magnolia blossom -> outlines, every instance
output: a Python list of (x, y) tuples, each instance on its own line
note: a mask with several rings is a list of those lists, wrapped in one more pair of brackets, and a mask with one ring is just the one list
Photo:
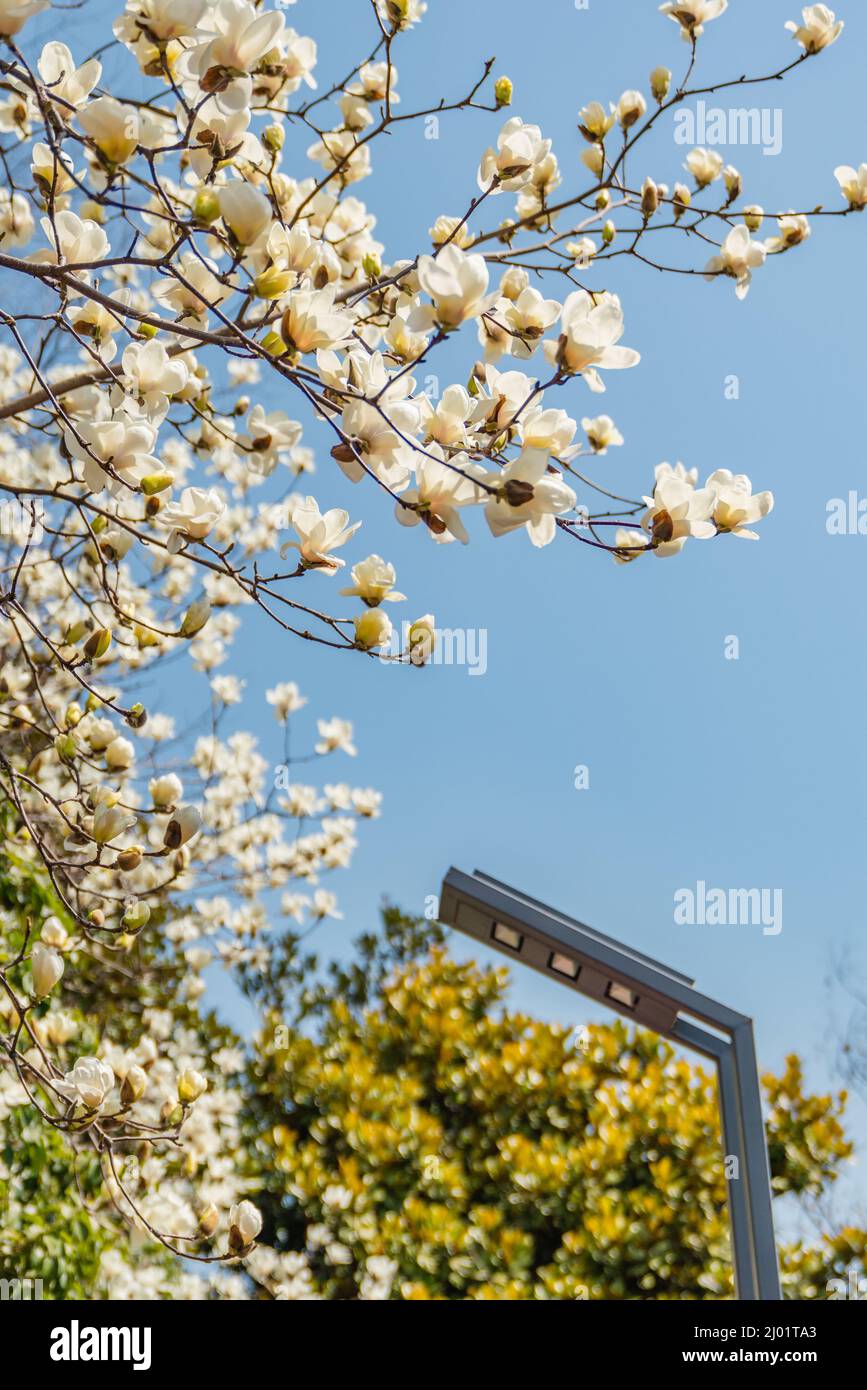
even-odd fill
[(362, 649), (374, 649), (386, 645), (390, 642), (393, 630), (391, 621), (385, 613), (379, 608), (369, 608), (354, 619), (355, 637), (356, 642)]
[(98, 806), (93, 814), (92, 833), (95, 841), (99, 844), (104, 844), (111, 841), (135, 824), (135, 819), (120, 808), (103, 803)]
[(37, 941), (33, 947), (30, 960), (34, 991), (38, 999), (50, 993), (64, 973), (64, 961), (57, 951)]
[(408, 527), (423, 521), (435, 541), (448, 542), (457, 539), (466, 544), (469, 538), (458, 512), (459, 508), (479, 502), (485, 495), (476, 481), (485, 477), (483, 470), (471, 462), (465, 453), (454, 454), (446, 463), (444, 453), (438, 445), (431, 444), (427, 452), (417, 457), (416, 470), (417, 486), (406, 491), (395, 509), (397, 520)]
[(728, 0), (668, 0), (659, 7), (661, 12), (667, 15), (681, 26), (681, 37), (689, 43), (702, 35), (704, 31), (703, 27), (705, 23), (719, 17), (727, 8)]
[(351, 722), (336, 717), (330, 720), (318, 720), (317, 725), (319, 740), (315, 745), (315, 751), (319, 754), (323, 755), (339, 749), (351, 756), (356, 756), (358, 750), (352, 742), (353, 734), (353, 726)]
[(802, 8), (802, 24), (798, 25), (795, 21), (787, 21), (785, 27), (801, 45), (807, 54), (815, 54), (834, 43), (839, 36), (844, 26), (844, 20), (837, 21), (834, 12), (824, 4), (816, 4)]
[(127, 106), (113, 97), (104, 96), (96, 99), (81, 110), (78, 115), (79, 123), (108, 161), (113, 164), (124, 164), (134, 152), (139, 142), (139, 122), (135, 116), (131, 117)]
[(221, 217), (242, 247), (250, 245), (270, 226), (273, 220), (272, 206), (266, 195), (251, 184), (239, 181), (234, 181), (223, 186), (217, 193)]
[(238, 1250), (245, 1249), (251, 1245), (259, 1234), (262, 1228), (262, 1219), (258, 1210), (250, 1201), (244, 1200), (232, 1207), (229, 1216), (229, 1238), (230, 1248)]
[(623, 444), (623, 437), (611, 418), (605, 414), (594, 418), (582, 417), (581, 426), (587, 436), (590, 445), (596, 455), (604, 455), (609, 447), (619, 446)]
[(867, 204), (867, 163), (862, 163), (857, 170), (850, 166), (840, 165), (834, 171), (835, 177), (840, 185), (843, 194), (851, 207), (863, 209)]
[(92, 58), (77, 69), (69, 48), (64, 43), (53, 41), (44, 46), (37, 65), (39, 74), (46, 88), (48, 97), (76, 107), (83, 103), (100, 80), (102, 67), (98, 59)]
[(353, 584), (340, 590), (341, 595), (359, 597), (369, 607), (377, 607), (380, 603), (403, 601), (406, 596), (394, 589), (396, 574), (394, 566), (386, 562), (377, 553), (354, 565), (351, 571)]
[(526, 287), (514, 301), (506, 301), (503, 322), (512, 335), (511, 354), (519, 358), (530, 358), (544, 334), (557, 320), (562, 309), (558, 301), (544, 299), (540, 292), (533, 287)]
[(154, 338), (144, 343), (131, 343), (125, 348), (122, 359), (123, 387), (144, 406), (150, 415), (162, 417), (168, 409), (170, 398), (181, 393), (187, 385), (190, 371), (186, 363), (178, 357), (172, 358), (162, 344)]
[(717, 152), (699, 147), (692, 150), (685, 160), (684, 166), (693, 176), (699, 188), (704, 188), (716, 180), (721, 175), (724, 165), (723, 159)]
[(178, 275), (168, 275), (154, 284), (151, 289), (155, 299), (177, 313), (202, 320), (206, 317), (208, 308), (219, 303), (230, 292), (218, 277), (216, 263), (191, 252), (187, 252), (179, 257), (175, 265)]
[(28, 19), (48, 7), (50, 0), (0, 0), (0, 35), (11, 37), (19, 32)]
[(774, 504), (773, 495), (769, 490), (753, 495), (751, 480), (744, 474), (734, 475), (728, 469), (718, 469), (707, 478), (707, 487), (715, 493), (712, 514), (712, 519), (719, 532), (750, 539), (759, 539), (758, 534), (747, 527), (770, 513)]
[(115, 1077), (112, 1068), (96, 1057), (85, 1057), (77, 1060), (73, 1068), (65, 1074), (63, 1079), (52, 1082), (52, 1087), (71, 1103), (83, 1105), (87, 1110), (98, 1110), (114, 1085)]
[[(36, 252), (33, 258), (36, 262), (71, 265), (86, 264), (104, 259), (110, 250), (108, 238), (100, 226), (90, 219), (82, 219), (70, 210), (62, 210), (52, 219), (42, 218), (40, 224), (47, 239), (53, 249)], [(88, 278), (87, 273), (83, 272), (84, 279)]]
[(433, 321), (446, 331), (456, 328), (464, 321), (481, 313), (489, 279), (486, 262), (480, 254), (466, 255), (457, 245), (449, 244), (440, 251), (436, 257), (424, 256), (419, 257), (417, 273), (420, 287), (433, 301), (433, 311), (416, 311), (414, 327)]
[(640, 354), (632, 349), (616, 346), (624, 331), (623, 315), (618, 295), (606, 293), (594, 296), (583, 290), (578, 290), (569, 295), (563, 306), (561, 317), (561, 336), (557, 342), (548, 341), (544, 345), (545, 356), (565, 372), (581, 375), (592, 391), (601, 392), (606, 389), (599, 375), (599, 369), (623, 369), (635, 366), (640, 360)]
[(289, 294), (285, 311), (281, 323), (281, 337), (291, 351), (303, 354), (334, 347), (350, 338), (353, 326), (353, 316), (335, 307), (333, 289), (318, 290), (296, 290)]
[(284, 16), (276, 10), (261, 12), (248, 0), (219, 0), (208, 10), (207, 21), (212, 34), (202, 33), (202, 42), (186, 54), (183, 67), (192, 80), (188, 85), (198, 100), (203, 91), (212, 93), (216, 105), (227, 111), (235, 111), (249, 106), (252, 92), (252, 71), (269, 50), (274, 47), (284, 28)]
[(721, 274), (734, 278), (736, 282), (736, 296), (740, 299), (745, 298), (750, 287), (752, 270), (764, 263), (768, 250), (762, 243), (751, 240), (749, 229), (743, 224), (739, 224), (728, 233), (720, 249), (720, 253), (709, 260), (705, 267), (706, 278), (712, 279)]
[(345, 544), (360, 527), (361, 521), (349, 526), (349, 513), (341, 509), (332, 509), (322, 514), (315, 498), (309, 496), (293, 508), (290, 521), (299, 539), (286, 542), (280, 549), (281, 557), (285, 558), (291, 548), (300, 552), (300, 562), (303, 568), (317, 568), (329, 574), (344, 566), (345, 562), (331, 553)]
[(303, 707), (307, 702), (306, 698), (301, 696), (297, 683), (293, 682), (284, 682), (266, 692), (266, 700), (273, 707), (275, 718), (281, 723), (285, 723), (288, 716)]
[(765, 243), (765, 247), (768, 254), (778, 254), (800, 244), (811, 236), (811, 229), (806, 215), (791, 213), (777, 217), (778, 235), (768, 238)]
[(668, 472), (658, 479), (652, 498), (644, 498), (649, 508), (642, 519), (642, 526), (650, 533), (655, 555), (663, 559), (679, 552), (690, 536), (705, 539), (715, 535), (715, 526), (710, 519), (716, 495), (711, 488), (698, 489)]
[(160, 523), (172, 530), (167, 543), (169, 553), (177, 553), (186, 540), (203, 540), (219, 522), (225, 511), (225, 504), (219, 492), (214, 488), (206, 490), (198, 487), (186, 487), (181, 493), (179, 501), (166, 505), (159, 514)]
[(526, 525), (532, 545), (539, 547), (547, 545), (554, 539), (556, 527), (555, 517), (571, 510), (576, 505), (576, 495), (556, 470), (549, 472), (549, 455), (543, 450), (525, 448), (519, 457), (513, 460), (499, 473), (489, 473), (484, 481), (497, 492), (486, 504), (485, 515), (493, 535), (497, 537)]
[(69, 427), (64, 430), (64, 441), (72, 457), (82, 463), (85, 486), (92, 492), (101, 492), (106, 486), (117, 496), (130, 487), (137, 488), (144, 476), (159, 472), (159, 463), (152, 453), (156, 439), (156, 428), (145, 419), (134, 419), (121, 413), (109, 420), (79, 424), (74, 431)]
[(516, 116), (508, 120), (503, 126), (498, 136), (496, 149), (490, 147), (482, 157), (478, 173), (478, 186), (483, 190), (491, 189), (495, 194), (505, 190), (515, 191), (521, 188), (531, 176), (534, 165), (539, 164), (549, 153), (552, 141), (543, 139), (539, 126), (525, 124), (522, 119)]

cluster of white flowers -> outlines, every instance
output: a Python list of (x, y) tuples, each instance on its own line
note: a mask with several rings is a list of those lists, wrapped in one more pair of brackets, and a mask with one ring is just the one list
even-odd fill
[[(407, 104), (393, 54), (427, 10), (421, 0), (377, 0), (375, 50), (345, 78), (317, 93), (318, 45), (288, 25), (285, 10), (240, 0), (128, 0), (112, 31), (149, 86), (144, 100), (105, 90), (102, 63), (55, 40), (29, 54), (26, 27), (48, 0), (0, 0), (0, 129), (24, 166), (0, 193), (0, 258), (6, 282), (0, 344), (0, 496), (15, 499), (23, 519), (8, 543), (0, 604), (0, 783), (16, 852), (46, 872), (58, 905), (0, 970), (5, 987), (1, 1097), (43, 1093), (45, 1117), (64, 1131), (121, 1134), (128, 1120), (188, 1146), (190, 1172), (176, 1183), (148, 1180), (163, 1160), (159, 1143), (133, 1183), (108, 1174), (132, 1220), (151, 1232), (216, 1235), (231, 1258), (244, 1258), (259, 1230), (228, 1167), (208, 1157), (232, 1149), (235, 1104), (186, 1036), (150, 1016), (135, 1048), (75, 1053), (63, 1015), (44, 1006), (86, 949), (128, 952), (158, 913), (165, 941), (185, 964), (182, 999), (194, 1008), (210, 961), (256, 971), (268, 960), (266, 893), (277, 891), (289, 920), (313, 924), (341, 913), (319, 876), (350, 863), (358, 821), (378, 815), (379, 793), (368, 787), (295, 783), (287, 754), (276, 777), (251, 734), (221, 730), (226, 711), (242, 700), (244, 682), (222, 668), (243, 616), (255, 607), (282, 632), (345, 652), (423, 665), (434, 641), (430, 614), (409, 624), (408, 650), (394, 654), (386, 605), (405, 601), (389, 559), (357, 549), (358, 520), (310, 494), (315, 454), (303, 441), (302, 413), (329, 442), (325, 465), (335, 478), (383, 494), (397, 521), (440, 544), (470, 540), (467, 518), (478, 507), (494, 538), (522, 530), (537, 548), (565, 535), (622, 560), (678, 553), (688, 537), (749, 536), (774, 503), (743, 475), (717, 470), (698, 488), (696, 471), (659, 465), (651, 496), (610, 511), (611, 494), (575, 466), (625, 443), (611, 416), (583, 417), (551, 402), (553, 392), (605, 392), (607, 372), (637, 367), (617, 293), (584, 282), (623, 254), (661, 269), (651, 237), (696, 228), (718, 248), (703, 272), (733, 278), (741, 298), (758, 266), (810, 237), (806, 214), (740, 204), (743, 179), (712, 150), (693, 149), (685, 163), (694, 185), (626, 181), (625, 159), (662, 111), (691, 95), (661, 66), (649, 75), (650, 99), (629, 88), (614, 102), (588, 101), (577, 115), (590, 184), (568, 196), (556, 154), (538, 126), (511, 115), (467, 170), (467, 212), (431, 214), (430, 244), (413, 256), (387, 257), (372, 213), (354, 190), (372, 171), (374, 142), (393, 126), (446, 111), (501, 112), (512, 100), (512, 82), (486, 70), (466, 95)], [(208, 681), (213, 716), (207, 732), (175, 729), (176, 709), (145, 709), (144, 689), (169, 699), (171, 683), (141, 679), (186, 654)], [(420, 369), (447, 338), (473, 339), (467, 372), (435, 395), (419, 387)], [(843, 26), (823, 4), (788, 25), (802, 52), (782, 73), (834, 43)], [(670, 0), (661, 7), (693, 48), (727, 0)], [(261, 1280), (279, 1297), (306, 1296), (305, 1261), (259, 1252)], [(350, 721), (320, 718), (310, 759), (356, 753)], [(847, 214), (867, 206), (867, 165), (836, 168)], [(316, 597), (348, 564), (354, 613), (332, 617)], [(267, 693), (281, 726), (306, 703), (290, 680)], [(388, 1296), (389, 1262), (368, 1269), (365, 1297)], [(506, 194), (511, 211), (495, 226), (482, 225)], [(550, 298), (537, 285), (547, 277), (569, 291)], [(253, 397), (279, 387), (279, 409)], [(776, 221), (771, 238), (754, 239), (766, 217)], [(194, 1201), (189, 1177), (204, 1173)]]

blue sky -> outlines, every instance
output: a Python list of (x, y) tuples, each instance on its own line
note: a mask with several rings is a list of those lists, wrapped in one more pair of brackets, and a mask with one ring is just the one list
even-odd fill
[[(355, 720), (359, 758), (334, 757), (326, 771), (384, 791), (383, 819), (364, 827), (354, 867), (331, 880), (347, 918), (320, 929), (320, 947), (339, 951), (374, 918), (382, 894), (419, 913), (447, 867), (481, 868), (692, 974), (703, 990), (756, 1017), (761, 1064), (778, 1068), (790, 1049), (805, 1055), (812, 1085), (832, 1084), (835, 1037), (847, 1010), (824, 986), (836, 955), (851, 950), (853, 971), (867, 983), (863, 912), (865, 619), (860, 614), (867, 537), (827, 535), (826, 503), (855, 489), (867, 497), (864, 458), (864, 217), (814, 220), (811, 241), (757, 271), (747, 301), (738, 304), (732, 284), (662, 274), (618, 260), (597, 281), (622, 295), (627, 343), (643, 354), (638, 370), (608, 375), (608, 395), (594, 398), (580, 380), (548, 398), (577, 418), (604, 410), (614, 417), (627, 443), (598, 462), (594, 476), (613, 490), (640, 496), (661, 460), (745, 472), (777, 498), (756, 545), (729, 538), (690, 544), (680, 558), (621, 566), (565, 538), (537, 552), (522, 533), (495, 542), (477, 523), (469, 546), (434, 546), (422, 529), (400, 529), (378, 491), (347, 485), (329, 460), (326, 428), (310, 423), (305, 438), (319, 456), (312, 489), (322, 504), (346, 504), (364, 522), (349, 561), (376, 551), (395, 563), (408, 602), (393, 617), (433, 611), (440, 627), (486, 628), (488, 669), (480, 678), (457, 666), (407, 672), (276, 637), (264, 622), (250, 622), (228, 668), (248, 681), (244, 719), (279, 757), (279, 740), (263, 691), (280, 680), (296, 680), (310, 700), (293, 742), (312, 742), (314, 715), (342, 714)], [(682, 73), (689, 51), (652, 0), (550, 0), (535, 8), (514, 0), (430, 0), (428, 16), (395, 49), (404, 108), (462, 94), (491, 55), (516, 84), (512, 112), (541, 125), (559, 157), (565, 191), (582, 188), (577, 112), (588, 99), (615, 100), (626, 87), (648, 91), (647, 74), (660, 62)], [(771, 209), (843, 206), (832, 169), (867, 160), (863, 75), (867, 10), (848, 2), (842, 40), (785, 81), (718, 99), (721, 106), (765, 105), (782, 110), (782, 151), (774, 158), (751, 146), (720, 149), (744, 173), (745, 199)], [(374, 146), (375, 176), (353, 189), (376, 213), (388, 260), (415, 255), (438, 213), (462, 214), (474, 190), (478, 157), (502, 124), (500, 116), (462, 113), (444, 117), (437, 142), (410, 124)], [(800, 12), (792, 0), (733, 1), (700, 41), (699, 80), (776, 70), (798, 51), (782, 24)], [(678, 926), (673, 919), (673, 894), (701, 880), (712, 886), (782, 888), (783, 930), (773, 937), (752, 926)], [(299, 1), (287, 21), (318, 40), (323, 85), (347, 71), (373, 32), (363, 0)], [(512, 1001), (547, 1017), (581, 1021), (582, 1004), (540, 977), (515, 975)], [(669, 116), (631, 168), (672, 185), (686, 155)], [(442, 380), (465, 380), (478, 351), (471, 331), (433, 360)], [(305, 579), (305, 600), (328, 606), (338, 585), (315, 574)], [(485, 230), (512, 209), (506, 194), (479, 215)], [(294, 409), (277, 384), (263, 389), (265, 403)], [(575, 765), (589, 767), (590, 788), (574, 789)], [(724, 659), (725, 638), (739, 638), (739, 660)], [(853, 1101), (852, 1128), (867, 1137), (867, 1124)], [(723, 394), (729, 374), (739, 377), (739, 400)], [(683, 246), (684, 264), (702, 265), (703, 253)], [(182, 695), (196, 708), (199, 681)], [(457, 955), (478, 954), (456, 939)]]

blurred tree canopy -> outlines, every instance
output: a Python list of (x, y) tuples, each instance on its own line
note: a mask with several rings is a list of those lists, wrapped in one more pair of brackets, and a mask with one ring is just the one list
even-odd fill
[[(326, 984), (296, 991), (296, 1014), (272, 1009), (250, 1066), (249, 1123), (256, 1137), (252, 1153), (268, 1237), (278, 1249), (307, 1249), (322, 1296), (356, 1298), (360, 1272), (374, 1255), (397, 1263), (391, 1297), (410, 1299), (687, 1299), (732, 1297), (725, 1185), (714, 1077), (654, 1035), (619, 1023), (578, 1029), (541, 1022), (504, 1006), (509, 971), (450, 960), (439, 929), (387, 907), (380, 936), (363, 936), (352, 964), (332, 967)], [(852, 1152), (840, 1123), (846, 1096), (806, 1094), (800, 1061), (792, 1055), (782, 1077), (764, 1077), (774, 1191), (814, 1214)], [(827, 1280), (864, 1269), (867, 1235), (850, 1227), (783, 1250), (786, 1295), (793, 1298), (827, 1297)], [(273, 979), (251, 991), (273, 1001), (298, 964), (288, 957)]]

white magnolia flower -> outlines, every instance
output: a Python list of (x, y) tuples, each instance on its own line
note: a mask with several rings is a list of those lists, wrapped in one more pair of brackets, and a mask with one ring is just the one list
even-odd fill
[(815, 54), (834, 43), (839, 36), (844, 26), (844, 22), (836, 20), (834, 12), (824, 4), (816, 4), (802, 8), (802, 24), (798, 25), (795, 21), (787, 21), (785, 27), (808, 54)]
[(667, 462), (662, 462), (655, 466), (654, 473), (655, 484), (659, 483), (662, 479), (672, 477), (686, 483), (690, 486), (695, 487), (698, 481), (698, 469), (694, 468), (687, 470), (682, 462), (678, 461), (674, 466)]
[(561, 307), (558, 301), (545, 299), (537, 289), (528, 287), (513, 301), (506, 300), (502, 320), (512, 335), (511, 350), (512, 355), (522, 359), (530, 358), (544, 334), (559, 318)]
[(393, 630), (391, 621), (384, 611), (378, 608), (369, 608), (354, 619), (355, 637), (356, 643), (365, 650), (372, 650), (386, 645), (390, 642)]
[(236, 180), (223, 186), (217, 193), (221, 217), (241, 246), (250, 246), (273, 222), (273, 210), (270, 200), (263, 192), (251, 184)]
[(531, 178), (533, 168), (547, 156), (551, 148), (551, 140), (543, 140), (539, 126), (525, 124), (521, 118), (516, 116), (506, 121), (499, 134), (496, 148), (488, 148), (482, 158), (478, 173), (478, 185), (483, 191), (489, 189), (494, 181), (493, 193), (498, 193), (504, 190), (517, 191)]
[(720, 249), (720, 254), (714, 256), (705, 264), (705, 278), (712, 279), (719, 275), (725, 275), (734, 278), (736, 282), (736, 295), (740, 300), (746, 297), (750, 286), (752, 269), (762, 265), (766, 259), (767, 249), (762, 243), (752, 240), (749, 229), (744, 224), (740, 224), (729, 231)]
[(179, 314), (201, 320), (205, 319), (209, 306), (217, 304), (231, 292), (218, 278), (216, 265), (211, 261), (192, 252), (186, 252), (174, 263), (179, 279), (170, 273), (157, 281), (152, 287), (153, 296), (159, 302)]
[(768, 238), (765, 243), (765, 248), (768, 254), (778, 254), (802, 243), (811, 236), (811, 229), (806, 215), (791, 213), (777, 217), (778, 235)]
[(336, 307), (334, 301), (334, 289), (328, 288), (321, 290), (295, 290), (288, 295), (286, 308), (281, 323), (281, 337), (291, 351), (304, 354), (334, 347), (345, 342), (351, 336), (353, 325), (352, 316)]
[(183, 793), (183, 785), (179, 777), (173, 773), (167, 773), (149, 780), (148, 787), (154, 806), (160, 809), (169, 809), (178, 803)]
[(145, 476), (161, 471), (159, 462), (152, 453), (156, 440), (156, 428), (144, 419), (133, 419), (122, 413), (108, 420), (76, 425), (74, 433), (70, 426), (64, 430), (64, 440), (71, 456), (83, 463), (83, 479), (90, 491), (99, 492), (107, 486), (115, 495), (121, 495), (129, 487), (137, 487)]
[(467, 423), (472, 411), (472, 401), (466, 389), (458, 384), (451, 384), (445, 388), (440, 399), (435, 406), (425, 394), (419, 399), (420, 417), (420, 427), (426, 441), (434, 441), (446, 447), (467, 444)]
[(447, 462), (440, 446), (431, 443), (426, 454), (416, 456), (416, 471), (417, 485), (406, 492), (401, 500), (409, 505), (396, 504), (396, 519), (405, 526), (413, 526), (423, 521), (436, 541), (447, 542), (457, 539), (466, 544), (469, 538), (457, 509), (482, 501), (486, 493), (476, 484), (485, 477), (484, 471), (462, 452), (454, 455)]
[(618, 114), (612, 105), (607, 113), (601, 102), (591, 101), (579, 111), (579, 129), (586, 139), (594, 143), (603, 141), (605, 137), (616, 121)]
[(160, 523), (171, 530), (167, 545), (170, 553), (178, 553), (185, 540), (203, 540), (220, 520), (225, 511), (225, 504), (217, 489), (204, 489), (197, 487), (183, 488), (179, 501), (165, 505), (158, 515)]
[(52, 1082), (55, 1089), (69, 1101), (83, 1106), (89, 1110), (98, 1110), (114, 1085), (115, 1079), (113, 1069), (100, 1059), (93, 1057), (85, 1057), (77, 1060), (73, 1068), (65, 1074), (64, 1079)]
[(70, 50), (63, 42), (54, 41), (45, 44), (37, 64), (39, 74), (47, 90), (46, 94), (49, 98), (58, 99), (75, 107), (83, 103), (100, 80), (102, 70), (100, 62), (93, 57), (77, 69)]
[(21, 194), (16, 192), (12, 193), (6, 188), (0, 188), (0, 233), (3, 247), (10, 249), (26, 245), (32, 239), (35, 224), (28, 200)]
[(131, 157), (139, 143), (139, 119), (135, 113), (131, 113), (125, 104), (110, 96), (101, 96), (88, 104), (78, 114), (79, 124), (111, 164), (123, 164)]
[[(424, 256), (419, 258), (417, 274), (420, 287), (433, 301), (433, 313), (427, 312), (427, 322), (434, 321), (446, 330), (455, 328), (467, 319), (475, 317), (483, 311), (483, 301), (489, 282), (487, 264), (480, 254), (467, 255), (452, 243), (441, 250), (436, 257)], [(425, 311), (411, 318), (411, 325), (420, 327), (425, 317)]]
[(295, 682), (283, 682), (266, 692), (266, 700), (273, 707), (275, 718), (281, 723), (285, 723), (288, 716), (303, 707), (307, 702), (306, 698), (301, 696), (298, 686)]
[(838, 166), (834, 172), (843, 194), (851, 207), (863, 209), (867, 204), (867, 163), (862, 163), (857, 170), (850, 166)]
[(322, 514), (315, 498), (309, 496), (294, 507), (290, 521), (299, 539), (286, 542), (280, 549), (281, 557), (285, 558), (291, 548), (300, 552), (300, 562), (303, 568), (318, 568), (329, 574), (344, 566), (345, 562), (330, 552), (341, 547), (360, 529), (361, 521), (349, 526), (349, 513), (342, 509), (332, 509)]
[(693, 176), (699, 188), (704, 188), (720, 177), (724, 166), (724, 160), (718, 152), (699, 147), (692, 150), (685, 160), (684, 166)]
[(745, 474), (733, 475), (729, 469), (718, 469), (708, 477), (706, 486), (715, 493), (712, 515), (712, 520), (720, 532), (750, 539), (759, 539), (758, 534), (747, 528), (770, 513), (774, 504), (773, 493), (766, 491), (753, 495), (751, 480)]
[(594, 418), (583, 417), (581, 424), (592, 450), (599, 455), (604, 455), (609, 447), (619, 446), (623, 444), (623, 437), (611, 418), (606, 415), (601, 415)]
[(662, 559), (680, 552), (689, 537), (710, 538), (716, 534), (716, 529), (710, 518), (716, 497), (711, 488), (698, 489), (668, 472), (659, 478), (654, 489), (653, 497), (644, 499), (648, 507), (641, 524), (650, 534), (655, 554)]
[(353, 584), (340, 590), (341, 595), (360, 597), (368, 607), (377, 607), (380, 603), (403, 601), (406, 596), (394, 589), (396, 574), (394, 566), (386, 562), (377, 553), (354, 565), (351, 571)]
[(635, 90), (627, 90), (621, 96), (615, 109), (615, 113), (618, 121), (625, 131), (643, 117), (646, 111), (646, 102), (642, 94)]
[[(107, 235), (97, 223), (89, 219), (82, 219), (70, 210), (63, 210), (55, 215), (53, 223), (48, 217), (41, 219), (40, 224), (47, 240), (51, 243), (51, 249), (37, 252), (33, 257), (34, 261), (44, 263), (74, 265), (100, 261), (106, 257), (110, 249)], [(84, 278), (88, 278), (87, 273), (83, 271)]]
[(634, 560), (649, 547), (650, 539), (641, 529), (633, 528), (619, 527), (615, 530), (614, 543), (615, 549), (613, 556), (616, 563), (625, 564)]
[(681, 26), (681, 37), (689, 43), (703, 34), (703, 27), (705, 23), (718, 17), (727, 9), (728, 0), (667, 0), (659, 7), (661, 12), (667, 15)]
[(557, 342), (548, 341), (543, 345), (547, 358), (567, 373), (581, 374), (592, 391), (601, 393), (605, 388), (598, 374), (599, 369), (623, 369), (635, 366), (640, 360), (640, 354), (632, 349), (616, 346), (624, 331), (623, 314), (618, 296), (609, 293), (593, 296), (582, 289), (570, 294), (564, 303), (561, 315), (561, 336)]
[(94, 838), (98, 844), (107, 844), (135, 824), (135, 818), (130, 816), (121, 808), (103, 803), (98, 805), (93, 815), (92, 832)]
[(577, 429), (576, 423), (563, 409), (548, 407), (527, 410), (519, 417), (518, 432), (522, 443), (525, 447), (542, 449), (557, 457), (564, 457), (570, 454), (570, 446)]
[(127, 0), (125, 14), (114, 21), (114, 32), (117, 38), (131, 46), (143, 41), (143, 35), (150, 34), (156, 40), (168, 40), (188, 37), (196, 32), (207, 6), (207, 0)]
[(554, 538), (556, 530), (555, 517), (571, 510), (577, 501), (574, 491), (564, 483), (559, 471), (548, 472), (548, 453), (543, 450), (525, 448), (519, 457), (510, 461), (501, 472), (487, 474), (485, 482), (496, 489), (496, 495), (489, 499), (485, 508), (485, 515), (493, 535), (497, 537), (526, 525), (532, 545), (539, 547), (549, 544)]
[(324, 755), (339, 749), (352, 756), (356, 756), (358, 750), (352, 742), (353, 734), (353, 726), (351, 722), (335, 717), (330, 720), (317, 719), (317, 728), (320, 737), (314, 748), (318, 754)]
[(19, 32), (28, 19), (48, 7), (49, 0), (0, 0), (0, 35), (11, 37)]
[(132, 395), (143, 405), (150, 415), (162, 417), (168, 411), (170, 397), (180, 394), (186, 386), (189, 378), (189, 369), (186, 363), (178, 357), (172, 358), (163, 344), (154, 338), (144, 343), (131, 343), (125, 348), (122, 358), (123, 385), (125, 390)]
[(262, 1227), (262, 1218), (257, 1208), (247, 1199), (231, 1207), (229, 1218), (229, 1237), (230, 1247), (234, 1249), (244, 1249), (253, 1243), (261, 1231)]
[(41, 998), (49, 994), (64, 973), (64, 961), (57, 951), (37, 941), (33, 946), (30, 959), (34, 990), (37, 997)]
[(203, 41), (186, 55), (184, 67), (192, 80), (191, 85), (198, 100), (202, 91), (211, 92), (216, 106), (228, 112), (249, 107), (252, 93), (252, 72), (261, 59), (277, 44), (284, 28), (284, 16), (276, 10), (260, 11), (248, 0), (219, 0), (207, 12), (207, 30), (202, 34)]

